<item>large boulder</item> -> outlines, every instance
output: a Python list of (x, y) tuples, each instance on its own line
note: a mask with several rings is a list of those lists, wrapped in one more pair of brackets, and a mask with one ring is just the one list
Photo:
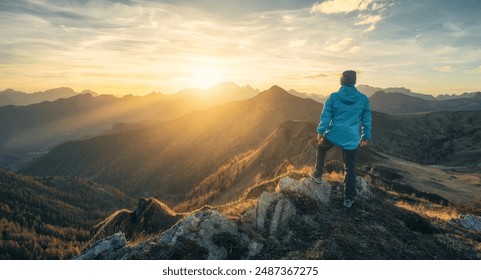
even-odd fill
[(84, 252), (80, 255), (75, 258), (77, 260), (85, 260), (106, 259), (116, 259), (115, 257), (117, 256), (116, 251), (123, 248), (127, 245), (127, 241), (124, 234), (121, 232), (112, 235), (98, 242), (88, 250)]
[(268, 237), (272, 237), (277, 234), (279, 228), (285, 228), (289, 220), (300, 212), (305, 212), (306, 208), (316, 211), (320, 205), (324, 205), (328, 203), (330, 198), (331, 186), (327, 181), (320, 184), (314, 183), (311, 179), (305, 178), (299, 181), (289, 177), (285, 177), (280, 180), (274, 193), (265, 192), (260, 196), (255, 204), (244, 213), (243, 218), (250, 223), (256, 226), (259, 232)]
[(170, 229), (160, 235), (158, 242), (162, 247), (173, 247), (180, 242), (191, 241), (198, 246), (207, 250), (206, 259), (228, 259), (228, 248), (224, 246), (229, 238), (231, 242), (244, 243), (242, 244), (236, 244), (237, 248), (243, 246), (247, 248), (248, 238), (238, 231), (238, 223), (227, 218), (216, 210), (209, 209), (197, 212), (187, 217), (180, 221)]

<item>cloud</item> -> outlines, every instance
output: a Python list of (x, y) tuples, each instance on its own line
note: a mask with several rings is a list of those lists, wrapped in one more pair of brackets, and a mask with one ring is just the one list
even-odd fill
[(310, 79), (315, 79), (320, 78), (329, 77), (329, 75), (324, 73), (320, 73), (320, 74), (310, 76), (306, 76), (305, 78)]
[(360, 52), (361, 48), (360, 46), (354, 46), (350, 48), (349, 53), (355, 54)]
[(60, 25), (60, 26), (64, 31), (69, 32), (70, 30), (64, 25)]
[(358, 15), (359, 21), (355, 23), (355, 25), (360, 26), (365, 25), (369, 25), (369, 27), (363, 31), (366, 32), (372, 31), (376, 28), (376, 24), (382, 20), (382, 16), (380, 15)]
[(481, 65), (479, 66), (478, 67), (473, 69), (473, 68), (463, 71), (468, 74), (475, 73), (481, 73)]
[(321, 3), (317, 3), (313, 5), (311, 9), (311, 14), (316, 12), (328, 14), (345, 13), (349, 13), (357, 10), (359, 11), (363, 11), (368, 9), (370, 5), (375, 0), (329, 0)]
[(435, 67), (435, 70), (442, 72), (446, 72), (448, 73), (456, 71), (454, 70), (456, 69), (451, 66), (442, 66), (440, 67)]
[(355, 24), (356, 25), (361, 25), (376, 24), (382, 20), (382, 19), (381, 15), (359, 15), (360, 21)]
[(305, 45), (306, 40), (296, 40), (289, 42), (289, 47), (301, 47)]
[(346, 37), (341, 40), (341, 41), (330, 43), (325, 47), (325, 51), (326, 50), (332, 53), (339, 53), (346, 50), (353, 44), (354, 40), (355, 39), (350, 37)]

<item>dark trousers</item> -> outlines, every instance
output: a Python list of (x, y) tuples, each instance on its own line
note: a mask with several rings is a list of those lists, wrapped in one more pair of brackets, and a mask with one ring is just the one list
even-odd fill
[[(355, 162), (355, 150), (346, 150), (341, 148), (342, 152), (343, 160), (345, 166), (346, 172), (344, 182), (345, 186), (344, 191), (344, 195), (345, 199), (354, 199), (356, 195), (356, 191), (355, 187), (356, 183)], [(334, 145), (326, 139), (322, 139), (324, 140), (318, 144), (317, 149), (317, 157), (315, 171), (313, 175), (318, 178), (322, 177), (323, 173), (324, 166), (326, 154)]]

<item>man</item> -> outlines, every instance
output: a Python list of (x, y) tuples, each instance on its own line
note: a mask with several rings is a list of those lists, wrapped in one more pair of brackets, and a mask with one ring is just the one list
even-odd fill
[(355, 150), (360, 146), (366, 146), (371, 137), (371, 112), (368, 98), (356, 89), (356, 71), (349, 70), (342, 73), (340, 80), (341, 87), (338, 92), (332, 93), (325, 103), (317, 130), (318, 134), (317, 158), (315, 170), (311, 175), (312, 179), (318, 184), (322, 183), (321, 178), (323, 174), (323, 170), (326, 153), (334, 146), (339, 146), (342, 150), (343, 159), (346, 170), (344, 193), (344, 201), (343, 205), (349, 209), (352, 205), (356, 196)]

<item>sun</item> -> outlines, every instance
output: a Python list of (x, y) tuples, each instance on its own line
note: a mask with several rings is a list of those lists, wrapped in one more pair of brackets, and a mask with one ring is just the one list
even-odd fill
[(222, 71), (217, 66), (213, 65), (201, 65), (203, 66), (198, 66), (193, 69), (191, 75), (189, 79), (189, 83), (191, 87), (201, 88), (205, 89), (214, 85), (221, 82), (223, 78), (222, 75)]

